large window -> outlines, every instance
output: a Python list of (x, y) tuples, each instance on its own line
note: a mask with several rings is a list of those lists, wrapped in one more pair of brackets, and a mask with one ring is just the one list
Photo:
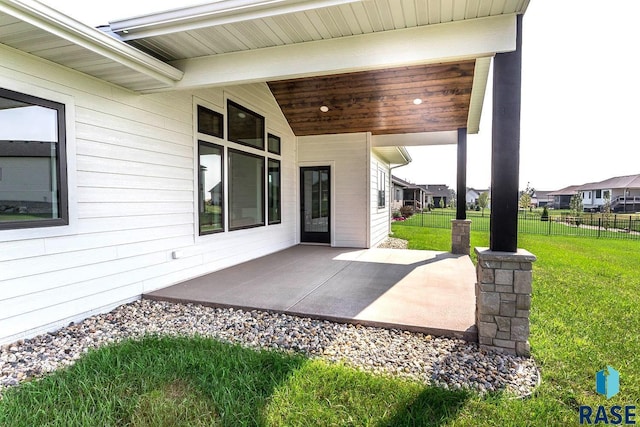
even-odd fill
[(273, 159), (268, 159), (268, 220), (269, 224), (281, 223), (281, 172), (280, 161)]
[(265, 158), (260, 156), (233, 149), (228, 149), (229, 163), (229, 224), (230, 230), (260, 226), (265, 225)]
[(199, 235), (278, 224), (282, 222), (281, 203), (281, 190), (282, 182), (280, 152), (281, 148), (280, 137), (266, 133), (266, 125), (264, 117), (228, 99), (226, 115), (226, 132), (223, 128), (225, 115), (200, 105), (197, 106), (198, 152), (199, 167), (198, 184)]
[(207, 234), (217, 232), (224, 231), (224, 198), (223, 147), (218, 145), (202, 141), (199, 141), (199, 226), (200, 234)]
[(231, 101), (228, 101), (227, 105), (228, 123), (228, 139), (230, 141), (245, 145), (262, 150), (265, 150), (265, 118)]
[(65, 110), (62, 104), (0, 88), (0, 229), (64, 225), (68, 224), (65, 130)]

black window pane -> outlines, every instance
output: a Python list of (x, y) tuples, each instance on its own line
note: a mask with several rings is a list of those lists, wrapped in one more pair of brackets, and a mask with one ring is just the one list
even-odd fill
[(265, 118), (231, 101), (228, 101), (227, 115), (228, 123), (228, 140), (259, 149), (264, 150), (265, 146)]
[(238, 151), (229, 149), (229, 225), (231, 230), (265, 225), (265, 158)]
[(57, 103), (6, 90), (0, 88), (0, 228), (20, 228), (67, 224), (66, 180), (64, 120), (64, 105)]
[(268, 159), (268, 210), (269, 208), (268, 215), (269, 224), (281, 223), (281, 174), (280, 161), (272, 159)]
[(223, 115), (201, 106), (198, 106), (198, 132), (220, 138), (223, 138)]
[(223, 157), (223, 147), (200, 141), (199, 144), (199, 224), (200, 234), (206, 234), (224, 230), (224, 204)]
[(280, 155), (281, 153), (281, 138), (274, 135), (270, 134), (268, 136), (268, 151), (272, 153)]

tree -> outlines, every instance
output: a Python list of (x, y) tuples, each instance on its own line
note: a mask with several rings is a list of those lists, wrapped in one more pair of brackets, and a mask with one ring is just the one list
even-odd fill
[(481, 208), (482, 212), (482, 216), (484, 216), (484, 209), (488, 206), (489, 200), (489, 193), (487, 192), (482, 192), (478, 197), (476, 201), (479, 207)]
[(570, 207), (571, 213), (575, 218), (574, 223), (579, 226), (581, 222), (580, 217), (583, 211), (582, 196), (580, 193), (575, 193), (570, 200)]
[(439, 207), (442, 208), (446, 207), (445, 206), (444, 199), (444, 197), (440, 197), (439, 203)]
[(521, 192), (520, 198), (519, 202), (520, 208), (525, 209), (525, 210), (530, 208), (531, 206), (532, 197), (535, 192), (535, 189), (531, 187), (529, 182), (528, 182), (525, 190)]
[(603, 197), (604, 199), (604, 203), (602, 209), (604, 226), (605, 230), (608, 230), (611, 219), (612, 214), (611, 211), (611, 205), (610, 192), (608, 191), (604, 191)]

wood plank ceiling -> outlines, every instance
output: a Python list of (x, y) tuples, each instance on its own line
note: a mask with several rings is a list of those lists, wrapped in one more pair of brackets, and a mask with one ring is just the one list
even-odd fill
[[(359, 132), (371, 132), (375, 135), (412, 133), (453, 130), (466, 127), (472, 86), (475, 61), (412, 66), (390, 69), (359, 72), (345, 74), (267, 82), (295, 134), (299, 136)], [(413, 102), (418, 98), (423, 102), (417, 105)], [(328, 108), (327, 112), (320, 111), (323, 106)]]

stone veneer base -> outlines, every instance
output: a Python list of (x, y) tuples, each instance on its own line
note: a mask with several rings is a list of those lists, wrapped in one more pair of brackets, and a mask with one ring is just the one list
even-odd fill
[(478, 259), (476, 270), (477, 275), (476, 290), (476, 323), (480, 347), (521, 356), (530, 356), (530, 350), (528, 341), (532, 286), (532, 263), (536, 261), (536, 256), (527, 251), (519, 248), (515, 253), (492, 251), (487, 248), (477, 247), (475, 251)]

